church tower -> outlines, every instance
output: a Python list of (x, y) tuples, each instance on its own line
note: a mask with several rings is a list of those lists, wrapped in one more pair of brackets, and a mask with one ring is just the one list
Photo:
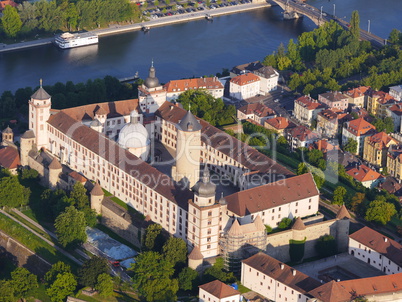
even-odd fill
[(189, 110), (181, 121), (176, 126), (177, 130), (176, 161), (176, 166), (173, 168), (172, 175), (175, 181), (179, 182), (180, 181), (186, 183), (190, 188), (194, 186), (199, 177), (199, 173), (201, 141), (201, 129), (202, 127), (199, 122)]
[(152, 61), (151, 67), (150, 67), (148, 76), (144, 82), (144, 84), (138, 87), (138, 96), (139, 104), (141, 111), (145, 114), (152, 114), (166, 101), (166, 97), (167, 93), (163, 86), (160, 84), (158, 79), (156, 76), (156, 71)]
[(189, 201), (188, 218), (188, 224), (187, 239), (194, 247), (198, 247), (200, 251), (205, 258), (211, 257), (219, 255), (219, 235), (221, 230), (219, 218), (221, 214), (221, 205), (215, 202), (216, 185), (211, 182), (208, 167), (205, 165), (202, 179), (197, 182), (193, 188), (194, 194), (194, 201)]
[(42, 88), (42, 79), (40, 82), (40, 87), (31, 97), (29, 104), (29, 129), (33, 130), (36, 140), (36, 145), (38, 149), (46, 148), (48, 142), (46, 124), (50, 116), (51, 102), (51, 98), (49, 94)]

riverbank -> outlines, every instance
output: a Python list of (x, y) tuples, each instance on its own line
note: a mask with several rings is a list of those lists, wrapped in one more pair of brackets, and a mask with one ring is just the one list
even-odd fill
[[(141, 30), (142, 27), (149, 27), (151, 31), (152, 28), (197, 20), (205, 19), (206, 14), (208, 14), (213, 18), (223, 15), (239, 13), (262, 8), (270, 7), (272, 5), (264, 1), (263, 3), (258, 3), (242, 4), (234, 6), (206, 10), (183, 14), (184, 15), (177, 15), (162, 17), (157, 19), (134, 24), (124, 25), (113, 25), (108, 28), (98, 29), (91, 31), (99, 35), (99, 37), (118, 34), (131, 31), (136, 31)], [(13, 51), (46, 45), (51, 44), (55, 38), (45, 38), (36, 40), (10, 44), (0, 44), (0, 53), (4, 52)]]

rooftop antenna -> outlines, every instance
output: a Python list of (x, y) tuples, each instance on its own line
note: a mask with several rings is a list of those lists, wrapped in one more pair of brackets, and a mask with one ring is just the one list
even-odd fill
[(151, 67), (155, 67), (153, 66), (154, 62), (152, 57), (151, 63)]

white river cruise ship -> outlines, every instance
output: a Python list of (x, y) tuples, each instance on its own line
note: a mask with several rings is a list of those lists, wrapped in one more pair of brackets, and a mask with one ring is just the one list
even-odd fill
[(55, 38), (55, 44), (62, 49), (65, 49), (77, 47), (95, 44), (99, 43), (98, 42), (98, 37), (96, 34), (88, 32), (82, 33), (74, 33), (74, 34), (67, 32), (65, 32)]

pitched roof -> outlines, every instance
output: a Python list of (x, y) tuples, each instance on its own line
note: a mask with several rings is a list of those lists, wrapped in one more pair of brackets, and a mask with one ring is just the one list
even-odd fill
[(307, 127), (303, 125), (299, 126), (297, 126), (289, 130), (289, 135), (290, 133), (291, 137), (296, 138), (300, 141), (305, 141), (313, 139), (319, 138), (319, 135)]
[(350, 219), (351, 217), (347, 209), (346, 210), (346, 206), (343, 204), (337, 214), (336, 218), (339, 219), (348, 218)]
[(241, 230), (240, 225), (237, 219), (235, 218), (233, 223), (229, 230), (228, 231), (228, 235), (233, 236), (238, 236), (243, 234)]
[(7, 134), (13, 133), (12, 129), (8, 126), (2, 131), (2, 133)]
[(202, 126), (201, 125), (191, 112), (192, 111), (187, 111), (187, 112), (180, 122), (178, 124), (180, 130), (185, 131), (196, 131), (201, 130)]
[(324, 154), (328, 152), (329, 151), (335, 150), (339, 150), (339, 146), (333, 144), (326, 139), (322, 139), (315, 142), (314, 141), (313, 147), (323, 152)]
[(266, 120), (265, 123), (276, 129), (280, 130), (285, 129), (296, 127), (296, 124), (295, 124), (291, 121), (288, 119), (284, 117), (274, 117), (276, 118), (271, 118)]
[(48, 168), (51, 169), (62, 169), (62, 167), (60, 163), (56, 158), (55, 156), (52, 161), (49, 165)]
[(239, 108), (238, 111), (239, 111), (247, 115), (252, 114), (254, 114), (260, 117), (264, 117), (272, 115), (276, 114), (275, 113), (272, 109), (263, 104), (256, 102), (258, 103), (250, 103)]
[[(202, 126), (201, 133), (201, 139), (204, 144), (211, 146), (231, 158), (232, 158), (251, 171), (257, 171), (261, 173), (267, 173), (271, 175), (281, 174), (287, 177), (293, 176), (294, 174), (284, 167), (280, 165), (270, 158), (244, 143), (221, 130), (220, 130), (203, 120), (197, 118)], [(178, 107), (167, 101), (154, 113), (159, 117), (172, 124), (177, 124), (183, 117), (186, 113), (186, 110)]]
[(389, 110), (395, 114), (396, 115), (397, 115), (401, 116), (402, 114), (402, 104), (400, 103), (396, 104), (395, 104), (388, 108), (388, 110)]
[(324, 98), (330, 102), (337, 102), (342, 101), (348, 98), (340, 92), (336, 91), (334, 92), (328, 92), (318, 95), (322, 98)]
[(212, 295), (220, 299), (229, 297), (237, 295), (240, 295), (240, 292), (236, 290), (230, 286), (218, 280), (217, 280), (204, 284), (199, 286), (199, 287)]
[(402, 265), (402, 245), (397, 242), (366, 226), (352, 234), (349, 237), (370, 248), (383, 255), (395, 263), (400, 266)]
[(375, 134), (367, 138), (370, 145), (374, 145), (378, 144), (378, 149), (382, 149), (387, 148), (390, 146), (388, 144), (392, 142), (397, 145), (397, 141), (390, 136), (386, 133), (385, 132), (381, 132), (376, 134)]
[(272, 278), (282, 283), (303, 294), (305, 294), (322, 284), (320, 282), (293, 268), (287, 265), (282, 263), (274, 258), (261, 252), (245, 260), (242, 260), (243, 263)]
[(318, 195), (319, 193), (312, 176), (309, 172), (308, 173), (281, 180), (246, 190), (241, 191), (225, 197), (227, 204), (227, 209), (239, 216), (243, 216), (286, 204), (299, 200), (313, 197)]
[(75, 180), (84, 184), (86, 183), (88, 179), (76, 171), (73, 171), (69, 173), (69, 176)]
[(311, 96), (304, 95), (295, 100), (295, 104), (297, 104), (309, 110), (313, 110), (323, 108), (327, 107), (325, 105), (320, 103), (316, 100), (310, 97)]
[[(155, 168), (143, 161), (127, 150), (123, 149), (115, 142), (94, 130), (82, 124), (67, 114), (63, 111), (49, 117), (48, 124), (52, 126), (86, 148), (103, 158), (112, 165), (118, 167), (127, 174), (132, 175), (132, 173), (139, 172), (138, 175), (148, 175), (146, 180), (147, 186), (152, 188), (157, 192), (169, 200), (178, 204), (185, 209), (189, 206), (187, 202), (191, 195), (191, 192), (177, 188), (173, 185), (171, 179), (166, 175), (162, 173)], [(76, 129), (73, 131), (70, 129)]]
[(256, 61), (239, 65), (238, 65), (232, 68), (232, 72), (233, 72), (236, 74), (238, 74), (248, 71), (252, 72), (264, 67), (265, 66), (261, 64), (260, 61)]
[(279, 76), (279, 73), (271, 66), (264, 66), (257, 69), (254, 69), (252, 72), (261, 77), (267, 78), (271, 78), (275, 76)]
[(26, 131), (25, 131), (23, 135), (20, 137), (23, 138), (27, 139), (34, 138), (35, 138), (35, 134), (34, 134), (33, 130), (28, 130)]
[(265, 225), (264, 225), (261, 217), (259, 216), (261, 215), (256, 215), (256, 218), (254, 220), (254, 224), (257, 230), (262, 231), (262, 230), (266, 230)]
[(293, 230), (305, 230), (306, 228), (306, 227), (301, 218), (299, 217), (298, 216), (295, 222), (292, 227)]
[(196, 260), (200, 260), (204, 258), (198, 246), (194, 246), (194, 247), (191, 252), (188, 256), (188, 259)]
[(96, 182), (93, 188), (90, 193), (91, 195), (96, 196), (104, 196), (104, 193), (99, 183)]
[(355, 98), (363, 96), (371, 89), (370, 86), (359, 86), (361, 87), (354, 88), (349, 90), (345, 92), (342, 92), (347, 96), (353, 98)]
[(346, 173), (353, 177), (356, 180), (360, 182), (372, 181), (383, 177), (381, 174), (371, 169), (365, 165), (361, 164), (363, 165), (358, 165), (347, 170)]
[(346, 129), (351, 133), (356, 136), (359, 136), (368, 134), (376, 129), (375, 126), (372, 125), (362, 118), (360, 118), (347, 122), (347, 127)]
[(334, 112), (334, 111), (330, 109), (326, 109), (326, 110), (321, 111), (318, 115), (328, 120), (335, 120), (333, 119), (337, 120), (338, 118), (338, 114)]
[(190, 79), (174, 80), (170, 81), (164, 85), (165, 88), (168, 93), (175, 92), (183, 92), (189, 89), (224, 89), (224, 87), (217, 77), (209, 77), (205, 78), (198, 78)]
[(1, 166), (8, 169), (13, 169), (17, 168), (20, 164), (20, 158), (18, 150), (12, 147), (8, 146), (7, 147), (1, 148), (0, 149), (0, 166)]
[(235, 77), (230, 80), (230, 82), (236, 84), (240, 86), (243, 86), (252, 83), (261, 81), (260, 80), (260, 78), (256, 75), (252, 73), (245, 73), (247, 74), (242, 74)]
[(369, 296), (374, 298), (377, 295), (390, 294), (396, 292), (400, 292), (402, 289), (402, 272), (397, 274), (387, 275), (366, 278), (349, 280), (340, 282), (332, 281), (322, 285), (310, 291), (309, 294), (323, 302), (342, 302), (351, 301), (358, 296)]
[(87, 120), (93, 120), (99, 109), (102, 115), (106, 114), (108, 118), (131, 115), (129, 114), (134, 110), (138, 110), (138, 99), (129, 99), (129, 100), (92, 104), (76, 107), (61, 110), (72, 118), (78, 121)]
[(41, 100), (46, 100), (52, 97), (44, 90), (42, 86), (31, 96), (32, 99)]
[(393, 104), (397, 102), (397, 100), (395, 100), (393, 96), (392, 96), (388, 93), (381, 91), (372, 91), (371, 96), (372, 98), (376, 99), (376, 100), (378, 103), (387, 105), (388, 104)]

